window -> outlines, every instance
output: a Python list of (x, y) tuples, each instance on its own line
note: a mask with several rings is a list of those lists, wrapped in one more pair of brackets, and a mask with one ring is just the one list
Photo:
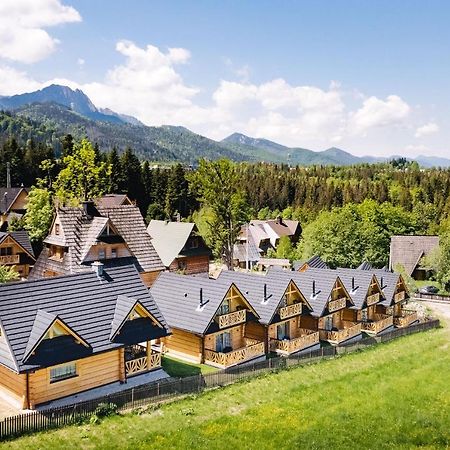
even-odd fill
[(76, 365), (74, 361), (73, 363), (71, 363), (52, 368), (50, 370), (50, 383), (58, 382), (59, 381), (77, 376)]
[(103, 260), (107, 258), (106, 257), (105, 249), (99, 249), (98, 252), (98, 258), (99, 260)]
[(195, 249), (199, 247), (199, 245), (198, 238), (196, 237), (192, 238), (191, 239), (190, 244), (190, 248), (193, 249)]
[(363, 309), (361, 312), (361, 319), (363, 322), (367, 322), (368, 318), (367, 309)]
[(112, 248), (111, 251), (111, 258), (117, 258), (118, 256), (118, 252), (117, 248)]
[(277, 338), (278, 340), (289, 339), (289, 322), (284, 322), (284, 323), (277, 325)]
[(183, 259), (179, 259), (181, 260), (178, 260), (178, 269), (181, 270), (186, 270), (187, 268), (187, 261)]
[(224, 352), (232, 350), (231, 343), (231, 336), (230, 332), (224, 332), (224, 333), (217, 335), (216, 336), (216, 351), (219, 352)]
[(60, 226), (59, 224), (55, 224), (55, 235), (59, 235), (60, 233)]
[(3, 247), (1, 248), (0, 249), (0, 255), (3, 256), (7, 256), (12, 255), (12, 247)]
[(331, 315), (325, 317), (325, 330), (330, 331), (332, 330), (333, 326), (333, 316)]
[(228, 314), (230, 311), (230, 300), (225, 298), (221, 305), (219, 309), (219, 315), (221, 315)]

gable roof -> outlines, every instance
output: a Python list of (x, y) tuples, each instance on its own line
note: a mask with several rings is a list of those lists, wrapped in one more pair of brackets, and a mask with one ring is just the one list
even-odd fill
[(422, 257), (427, 255), (439, 245), (439, 236), (391, 236), (389, 269), (394, 270), (397, 264), (401, 264), (408, 275), (412, 275)]
[(81, 207), (62, 207), (57, 210), (57, 217), (53, 220), (60, 219), (62, 234), (55, 240), (53, 234), (44, 239), (44, 243), (60, 245), (68, 248), (68, 252), (64, 256), (63, 262), (49, 259), (48, 249), (44, 247), (30, 275), (30, 279), (43, 278), (45, 270), (49, 269), (64, 274), (76, 273), (91, 270), (88, 265), (83, 264), (87, 253), (108, 221), (122, 238), (133, 257), (105, 260), (105, 266), (111, 265), (116, 266), (121, 264), (123, 259), (126, 265), (132, 262), (138, 270), (146, 272), (164, 269), (164, 265), (157, 254), (146, 230), (142, 216), (138, 208), (133, 205), (124, 205), (115, 207), (94, 209), (96, 216), (87, 216)]
[(97, 208), (108, 208), (112, 207), (121, 206), (125, 204), (131, 204), (130, 200), (126, 194), (106, 194), (101, 197), (97, 198), (95, 201)]
[(309, 268), (311, 268), (328, 269), (329, 267), (321, 258), (320, 256), (316, 255), (312, 256), (312, 257), (305, 261), (294, 261), (293, 264), (293, 271), (297, 271), (301, 268), (306, 265)]
[(402, 279), (401, 274), (380, 269), (372, 269), (371, 273), (375, 274), (382, 289), (383, 294), (384, 298), (381, 303), (390, 307), (393, 303), (394, 297), (396, 289), (398, 282)]
[[(224, 278), (213, 279), (183, 275), (167, 272), (162, 272), (154, 283), (150, 289), (151, 294), (161, 311), (170, 327), (181, 329), (197, 334), (205, 334), (218, 309), (233, 283)], [(200, 308), (200, 299), (202, 298), (204, 306)]]
[(180, 253), (186, 244), (189, 237), (195, 228), (195, 223), (177, 222), (171, 222), (160, 220), (151, 220), (147, 228), (148, 235), (150, 235), (151, 241), (157, 253), (166, 267), (168, 267)]
[[(49, 322), (56, 317), (89, 345), (89, 353), (93, 354), (122, 347), (122, 343), (112, 342), (110, 338), (118, 297), (122, 295), (136, 298), (165, 328), (155, 327), (148, 331), (154, 338), (165, 336), (169, 331), (164, 318), (133, 265), (119, 268), (104, 268), (104, 275), (101, 279), (92, 271), (71, 275), (0, 285), (0, 320), (5, 332), (5, 336), (11, 348), (12, 354), (17, 362), (17, 367), (0, 352), (0, 364), (21, 372), (38, 369), (44, 365), (37, 361), (30, 362), (24, 361), (26, 352), (36, 339), (36, 337)], [(58, 363), (74, 360), (73, 354), (59, 354), (53, 356), (61, 359)], [(143, 342), (138, 339), (135, 343)]]
[(35, 255), (27, 231), (22, 231), (4, 232), (0, 232), (0, 244), (5, 241), (8, 236), (9, 236), (21, 247), (29, 254), (29, 256), (35, 259)]
[(11, 188), (4, 187), (0, 187), (0, 214), (8, 213), (15, 201), (22, 191), (28, 193), (28, 189), (23, 187), (9, 187)]

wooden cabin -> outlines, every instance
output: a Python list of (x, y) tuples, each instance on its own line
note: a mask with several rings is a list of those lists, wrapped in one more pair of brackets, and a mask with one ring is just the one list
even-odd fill
[(6, 231), (10, 222), (14, 218), (19, 219), (26, 213), (26, 205), (28, 201), (28, 188), (22, 187), (2, 187), (0, 190), (0, 231)]
[(254, 334), (255, 324), (260, 316), (235, 284), (221, 279), (214, 280), (201, 277), (188, 276), (167, 272), (160, 274), (150, 290), (152, 296), (171, 328), (172, 334), (163, 340), (164, 351), (177, 358), (197, 363), (203, 363), (220, 368), (224, 368), (247, 362), (256, 358), (265, 357), (265, 350), (264, 341)]
[(12, 267), (19, 275), (23, 279), (27, 278), (31, 268), (32, 268), (36, 260), (32, 246), (27, 231), (15, 231), (13, 232), (0, 232), (0, 265)]
[(382, 312), (378, 306), (385, 300), (382, 287), (376, 275), (370, 271), (354, 269), (338, 269), (337, 272), (339, 276), (353, 300), (354, 305), (347, 313), (352, 315), (354, 321), (361, 323), (362, 331), (370, 335), (377, 335), (392, 330), (394, 325), (392, 314), (386, 314)]
[(101, 264), (96, 264), (94, 270), (74, 275), (0, 285), (0, 395), (19, 408), (32, 409), (41, 404), (114, 382), (126, 383), (127, 378), (160, 368), (161, 354), (155, 341), (168, 335), (169, 330), (163, 317), (149, 294), (136, 269), (132, 266), (104, 269)]
[(188, 275), (199, 274), (205, 274), (206, 277), (209, 272), (209, 261), (212, 253), (205, 243), (194, 223), (180, 222), (173, 222), (158, 220), (151, 220), (147, 228), (147, 231), (151, 238), (151, 242), (164, 265), (170, 272), (177, 272)]
[(83, 202), (82, 207), (62, 207), (57, 210), (48, 236), (44, 241), (44, 247), (30, 275), (30, 279), (35, 279), (88, 271), (93, 261), (100, 261), (108, 267), (133, 264), (138, 270), (145, 284), (150, 287), (160, 272), (165, 269), (151, 242), (150, 237), (147, 233), (143, 219), (138, 208), (133, 205), (124, 205), (107, 208), (95, 207), (93, 202)]
[(259, 323), (249, 324), (248, 330), (254, 338), (264, 341), (266, 353), (273, 352), (283, 355), (289, 355), (295, 353), (314, 350), (320, 347), (319, 332), (301, 326), (301, 318), (311, 316), (312, 308), (308, 301), (292, 279), (283, 276), (280, 280), (274, 277), (269, 280), (264, 276), (231, 271), (222, 271), (219, 278), (235, 284), (241, 293), (242, 292), (260, 316)]

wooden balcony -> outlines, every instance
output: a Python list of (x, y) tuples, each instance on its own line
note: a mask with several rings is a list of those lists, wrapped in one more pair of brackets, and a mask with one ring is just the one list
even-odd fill
[(370, 306), (379, 302), (380, 298), (380, 293), (377, 293), (367, 296), (366, 301), (366, 305), (369, 306)]
[(402, 310), (402, 316), (398, 317), (394, 317), (394, 324), (395, 326), (400, 328), (407, 327), (413, 323), (414, 322), (418, 320), (418, 316), (416, 311), (414, 311)]
[(205, 349), (204, 355), (205, 363), (224, 368), (232, 366), (265, 354), (264, 347), (264, 343), (253, 340), (246, 340), (250, 345), (226, 353), (218, 352), (211, 350)]
[(362, 329), (361, 323), (351, 322), (347, 321), (343, 321), (344, 328), (343, 329), (327, 331), (329, 330), (319, 330), (319, 334), (320, 340), (328, 341), (330, 343), (335, 345), (343, 342), (347, 340), (360, 334)]
[(393, 316), (382, 314), (375, 314), (373, 321), (367, 322), (362, 322), (362, 330), (369, 334), (373, 334), (375, 335), (379, 333), (385, 329), (393, 325)]
[(301, 302), (296, 304), (288, 305), (288, 306), (280, 308), (279, 311), (280, 319), (282, 320), (295, 316), (300, 315), (302, 311), (302, 306)]
[(317, 331), (306, 329), (300, 329), (300, 336), (290, 339), (279, 340), (277, 339), (271, 339), (271, 350), (279, 353), (286, 354), (290, 354), (312, 346), (319, 343), (319, 332)]
[(154, 352), (147, 355), (147, 350), (145, 347), (138, 345), (134, 345), (129, 347), (125, 349), (125, 369), (127, 377), (135, 375), (152, 370), (161, 366), (161, 354), (158, 352)]
[(328, 306), (328, 310), (330, 313), (341, 309), (345, 308), (347, 299), (345, 298), (347, 297), (340, 297), (342, 298), (337, 298), (339, 299), (329, 301)]
[(2, 265), (19, 264), (20, 260), (20, 255), (18, 254), (14, 255), (10, 255), (0, 256), (0, 264)]
[(218, 318), (218, 324), (220, 329), (221, 329), (236, 325), (247, 322), (246, 321), (246, 310), (241, 310), (233, 312), (227, 314), (219, 315)]
[(396, 293), (394, 296), (394, 303), (398, 303), (399, 302), (405, 300), (406, 296), (406, 295), (405, 291), (403, 291)]

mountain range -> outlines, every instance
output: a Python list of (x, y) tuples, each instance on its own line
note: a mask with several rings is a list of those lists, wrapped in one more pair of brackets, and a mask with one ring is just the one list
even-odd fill
[[(195, 164), (199, 158), (214, 159), (224, 157), (237, 161), (260, 161), (306, 165), (347, 165), (382, 162), (392, 158), (358, 157), (348, 152), (334, 147), (323, 151), (314, 151), (304, 148), (288, 147), (266, 139), (249, 137), (239, 133), (234, 133), (221, 141), (215, 141), (195, 133), (181, 126), (164, 126), (156, 127), (146, 126), (136, 118), (106, 109), (96, 107), (86, 94), (78, 89), (74, 90), (66, 86), (52, 85), (34, 92), (0, 97), (0, 109), (9, 113), (0, 113), (0, 138), (13, 134), (20, 138), (51, 139), (58, 151), (59, 138), (69, 133), (78, 139), (85, 137), (98, 144), (101, 150), (109, 150), (115, 146), (119, 152), (130, 146), (140, 158), (155, 161), (178, 161), (189, 164)], [(420, 156), (414, 159), (423, 167), (441, 166), (450, 168), (450, 159), (437, 157)]]

